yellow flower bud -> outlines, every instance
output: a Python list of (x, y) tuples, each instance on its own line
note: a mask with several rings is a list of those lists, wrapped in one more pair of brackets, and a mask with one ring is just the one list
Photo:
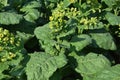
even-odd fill
[(5, 42), (9, 40), (9, 39), (10, 38), (7, 37), (3, 38), (3, 42), (4, 40)]
[(2, 62), (8, 61), (7, 60), (6, 58), (2, 58), (1, 61)]
[(9, 33), (9, 31), (5, 29), (4, 29), (3, 33), (4, 35), (8, 35)]
[(54, 19), (51, 15), (49, 18), (50, 22), (51, 21)]
[(0, 38), (3, 38), (4, 36), (1, 32), (0, 34)]

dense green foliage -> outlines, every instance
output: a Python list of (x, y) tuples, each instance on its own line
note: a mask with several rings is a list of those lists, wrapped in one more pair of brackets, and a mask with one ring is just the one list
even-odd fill
[(120, 0), (0, 0), (0, 80), (120, 80), (120, 43)]

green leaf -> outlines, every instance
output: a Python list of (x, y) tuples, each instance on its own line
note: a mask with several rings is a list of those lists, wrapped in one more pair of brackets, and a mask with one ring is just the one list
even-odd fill
[(111, 25), (120, 25), (120, 16), (117, 16), (113, 14), (108, 12), (105, 16), (108, 21)]
[(20, 65), (15, 67), (9, 72), (11, 76), (21, 77), (23, 75), (24, 71), (24, 67)]
[(103, 0), (101, 1), (106, 3), (104, 4), (106, 4), (110, 7), (111, 7), (115, 4), (116, 0)]
[(20, 11), (25, 12), (26, 12), (26, 15), (23, 17), (28, 21), (33, 22), (37, 19), (38, 19), (40, 14), (38, 10), (34, 8), (38, 8), (42, 6), (41, 5), (39, 1), (32, 1), (27, 4), (23, 6), (24, 7), (20, 9)]
[(116, 50), (116, 46), (112, 37), (110, 34), (111, 33), (106, 33), (108, 32), (104, 33), (90, 33), (91, 36), (93, 40), (93, 46), (97, 48), (98, 47), (102, 48), (106, 50)]
[(71, 3), (70, 0), (64, 0), (63, 2), (63, 6), (64, 8), (68, 7)]
[(90, 36), (89, 36), (85, 34), (80, 34), (82, 35), (74, 36), (71, 40), (71, 42), (70, 42), (73, 47), (75, 47), (76, 50), (79, 51), (81, 50), (92, 42)]
[(5, 70), (9, 68), (8, 64), (6, 63), (8, 62), (0, 62), (0, 74)]
[(73, 51), (70, 55), (72, 58), (73, 56), (75, 60), (76, 58), (76, 64), (77, 64), (75, 68), (75, 70), (79, 73), (84, 77), (85, 76), (89, 76), (93, 77), (103, 70), (110, 67), (111, 64), (110, 63), (108, 59), (101, 54), (99, 55), (95, 53), (91, 53), (93, 52), (87, 54), (86, 56), (79, 56), (74, 52)]
[(2, 73), (3, 71), (8, 69), (9, 67), (9, 66), (6, 62), (2, 63), (4, 62), (0, 62), (0, 79), (2, 79), (6, 77), (7, 76)]
[[(14, 66), (21, 64), (20, 63), (23, 59), (23, 54), (22, 53), (18, 52), (14, 53), (18, 56), (14, 59), (10, 61), (8, 61), (8, 64)], [(21, 49), (21, 52), (22, 52), (23, 49)]]
[(22, 39), (23, 43), (25, 43), (30, 39), (34, 37), (34, 35), (25, 33), (23, 32), (18, 31), (16, 32), (18, 36)]
[(26, 15), (24, 17), (27, 21), (31, 22), (35, 22), (36, 19), (38, 19), (40, 14), (38, 10), (36, 9), (29, 9), (26, 11)]
[(39, 40), (40, 44), (41, 44), (43, 49), (45, 49), (45, 52), (50, 54), (54, 54), (56, 51), (53, 47), (56, 43), (53, 39), (54, 37), (51, 32), (49, 28), (49, 24), (47, 24), (41, 27), (37, 27), (34, 32), (34, 33)]
[(27, 11), (27, 9), (31, 9), (41, 7), (41, 5), (39, 1), (32, 1), (30, 2), (29, 2), (23, 6), (20, 10), (23, 11)]
[(101, 71), (103, 72), (99, 74), (94, 80), (120, 80), (120, 71), (119, 73), (120, 69), (120, 65), (118, 65), (120, 64), (116, 65), (103, 71)]
[(8, 0), (0, 0), (0, 8), (1, 10), (4, 6), (8, 6), (7, 5)]
[(0, 3), (4, 5), (5, 7), (7, 4), (8, 0), (0, 0)]
[(47, 1), (54, 2), (58, 2), (60, 0), (49, 0)]
[(37, 27), (34, 32), (34, 33), (38, 39), (42, 40), (45, 41), (43, 40), (47, 41), (53, 39), (53, 34), (52, 36), (51, 31), (49, 27), (49, 24), (45, 24), (44, 26)]
[(12, 24), (16, 24), (20, 23), (20, 21), (24, 18), (20, 15), (15, 13), (5, 12), (1, 12), (0, 15), (0, 24), (8, 25)]
[(37, 53), (37, 52), (33, 54), (30, 54), (30, 59), (28, 63), (27, 64), (26, 69), (27, 79), (30, 80), (49, 80), (49, 79), (57, 69), (63, 67), (67, 62), (65, 55), (62, 53), (58, 56), (52, 56), (48, 54), (44, 53)]

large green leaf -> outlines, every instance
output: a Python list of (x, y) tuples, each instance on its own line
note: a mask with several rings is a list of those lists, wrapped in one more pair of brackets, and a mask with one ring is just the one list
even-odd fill
[(53, 40), (54, 37), (51, 32), (48, 26), (50, 25), (47, 24), (41, 27), (37, 27), (34, 32), (37, 38), (38, 38), (41, 45), (44, 50), (45, 48), (46, 53), (53, 54), (57, 51), (52, 47), (57, 43)]
[(5, 12), (1, 12), (0, 15), (0, 24), (8, 25), (11, 24), (16, 24), (20, 23), (20, 21), (24, 18), (20, 15), (15, 13)]
[(71, 42), (71, 45), (75, 47), (77, 51), (80, 51), (81, 50), (92, 42), (90, 36), (89, 36), (85, 34), (80, 34), (82, 35), (75, 36), (72, 38), (70, 44)]
[(113, 14), (108, 12), (105, 17), (106, 17), (106, 18), (111, 25), (120, 25), (120, 16), (117, 16)]
[(93, 77), (100, 72), (105, 69), (110, 67), (110, 63), (108, 59), (101, 54), (99, 55), (95, 53), (91, 53), (93, 52), (87, 54), (86, 56), (79, 56), (75, 53), (73, 52), (69, 55), (72, 57), (76, 60), (76, 65), (75, 70), (79, 73), (84, 77), (85, 76), (89, 76)]
[(57, 69), (63, 67), (67, 62), (65, 55), (62, 53), (58, 56), (52, 56), (48, 54), (44, 53), (37, 53), (37, 52), (33, 54), (30, 54), (30, 59), (28, 63), (27, 64), (26, 70), (27, 78), (29, 80), (49, 80), (49, 79)]
[[(120, 71), (119, 73), (120, 69), (120, 65), (119, 64), (112, 67), (102, 71), (103, 72), (99, 74), (94, 80), (120, 80)], [(93, 80), (92, 78), (91, 80)]]
[(110, 34), (111, 33), (106, 33), (108, 32), (104, 33), (90, 33), (91, 36), (93, 40), (93, 43), (94, 47), (98, 47), (108, 50), (116, 50), (116, 46), (112, 37)]

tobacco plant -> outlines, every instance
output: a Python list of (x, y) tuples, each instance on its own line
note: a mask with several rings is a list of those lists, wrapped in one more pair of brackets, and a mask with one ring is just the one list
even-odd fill
[(120, 39), (120, 0), (0, 0), (0, 58), (0, 80), (120, 80), (120, 72), (119, 74), (120, 66), (120, 43), (119, 45)]

